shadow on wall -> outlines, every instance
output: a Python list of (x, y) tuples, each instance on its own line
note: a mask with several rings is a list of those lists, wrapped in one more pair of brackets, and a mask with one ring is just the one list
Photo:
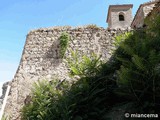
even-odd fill
[[(62, 63), (62, 59), (60, 57), (60, 41), (58, 38), (57, 41), (56, 39), (48, 50), (43, 57), (44, 63), (50, 63), (51, 66), (55, 67), (59, 66), (60, 63)], [(50, 67), (49, 65), (48, 67)]]

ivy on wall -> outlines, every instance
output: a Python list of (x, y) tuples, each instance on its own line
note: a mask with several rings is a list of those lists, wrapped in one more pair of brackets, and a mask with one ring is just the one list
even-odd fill
[(63, 58), (67, 49), (70, 38), (69, 34), (68, 34), (64, 32), (65, 33), (62, 33), (59, 39), (60, 39), (60, 58)]

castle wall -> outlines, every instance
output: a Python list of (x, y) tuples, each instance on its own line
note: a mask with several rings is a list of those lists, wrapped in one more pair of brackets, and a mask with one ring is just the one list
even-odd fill
[(61, 33), (65, 32), (69, 34), (71, 39), (69, 42), (69, 46), (67, 50), (65, 55), (66, 57), (70, 57), (71, 55), (70, 50), (76, 51), (76, 50), (80, 51), (78, 52), (84, 54), (89, 54), (93, 52), (97, 54), (98, 55), (102, 55), (102, 59), (108, 60), (110, 57), (114, 48), (114, 35), (124, 31), (106, 31), (108, 30), (102, 28), (98, 28), (94, 26), (88, 26), (86, 27), (73, 28), (69, 27), (57, 27), (40, 29), (31, 31), (27, 36), (20, 64), (18, 69), (13, 80), (12, 80), (10, 84), (11, 86), (11, 90), (7, 103), (5, 110), (5, 114), (11, 116), (11, 120), (16, 120), (20, 119), (20, 110), (23, 105), (24, 105), (24, 101), (27, 95), (29, 95), (31, 86), (32, 86), (32, 83), (40, 79), (42, 80), (45, 79), (50, 80), (56, 78), (60, 80), (64, 79), (71, 80), (68, 76), (68, 70), (66, 64), (65, 59), (61, 60), (59, 55), (60, 47), (59, 42), (60, 42), (59, 38), (61, 34)]

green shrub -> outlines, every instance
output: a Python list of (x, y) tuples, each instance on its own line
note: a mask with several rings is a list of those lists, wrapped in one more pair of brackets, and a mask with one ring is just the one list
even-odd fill
[(102, 64), (102, 61), (99, 59), (102, 57), (99, 57), (95, 54), (93, 53), (89, 56), (83, 55), (81, 58), (78, 52), (71, 51), (71, 58), (67, 58), (68, 67), (70, 68), (70, 75), (72, 76), (77, 75), (81, 77), (85, 77), (89, 76), (87, 77), (95, 76), (96, 73), (99, 72), (101, 64)]
[[(63, 92), (67, 92), (69, 89), (69, 85), (68, 83), (64, 81), (61, 85), (57, 82), (55, 81), (53, 81), (49, 82), (45, 80), (45, 81), (38, 82), (34, 84), (34, 88), (33, 86), (31, 97), (32, 95), (32, 99), (31, 103), (28, 104), (23, 107), (22, 112), (22, 120), (53, 120), (53, 119), (57, 120), (61, 119), (61, 117), (65, 118), (66, 111), (65, 104), (66, 100), (64, 103), (63, 98), (63, 94), (66, 94)], [(60, 88), (59, 85), (61, 86)]]
[(132, 35), (132, 32), (126, 32), (124, 33), (119, 35), (115, 37), (115, 44), (114, 42), (115, 46), (119, 47), (121, 43), (122, 43), (128, 38)]
[(106, 78), (100, 78), (97, 76), (102, 68), (101, 69), (102, 62), (98, 56), (94, 54), (90, 55), (90, 57), (85, 55), (81, 57), (80, 58), (78, 52), (73, 52), (72, 50), (72, 57), (69, 59), (68, 60), (70, 70), (70, 74), (74, 76), (75, 75), (76, 75), (80, 76), (80, 80), (76, 82), (76, 83), (72, 85), (67, 97), (69, 97), (68, 100), (70, 100), (71, 111), (70, 116), (72, 116), (72, 119), (84, 119), (86, 120), (91, 119), (93, 120), (102, 119), (107, 111), (111, 105), (112, 104), (109, 105), (110, 102), (107, 102), (111, 93), (110, 89), (109, 89), (105, 86), (107, 86)]
[(131, 101), (135, 101), (141, 108), (141, 112), (155, 112), (155, 113), (159, 111), (160, 97), (159, 95), (160, 91), (160, 41), (159, 37), (156, 37), (160, 35), (156, 33), (156, 36), (150, 36), (154, 34), (149, 34), (149, 32), (155, 33), (152, 29), (146, 30), (141, 30), (133, 32), (129, 37), (127, 35), (125, 41), (121, 43), (119, 47), (114, 54), (119, 63), (120, 67), (118, 71), (118, 76), (117, 76), (119, 88), (117, 92), (118, 93), (123, 96), (127, 98), (130, 98)]
[(59, 39), (60, 39), (60, 57), (63, 58), (67, 49), (70, 38), (70, 36), (66, 33), (62, 33)]
[(89, 26), (88, 24), (86, 28), (95, 30), (99, 30), (100, 29), (97, 25), (93, 24), (90, 24)]

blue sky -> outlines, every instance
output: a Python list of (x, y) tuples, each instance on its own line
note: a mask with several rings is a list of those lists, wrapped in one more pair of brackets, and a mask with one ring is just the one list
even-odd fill
[(14, 76), (18, 67), (21, 56), (26, 38), (27, 33), (31, 30), (38, 28), (56, 26), (70, 25), (71, 26), (80, 26), (88, 24), (96, 24), (99, 26), (106, 28), (107, 24), (105, 23), (108, 9), (108, 6), (112, 4), (134, 4), (133, 12), (133, 16), (141, 3), (147, 2), (149, 0), (7, 0), (1, 1), (0, 8), (0, 82), (4, 82), (12, 79)]

